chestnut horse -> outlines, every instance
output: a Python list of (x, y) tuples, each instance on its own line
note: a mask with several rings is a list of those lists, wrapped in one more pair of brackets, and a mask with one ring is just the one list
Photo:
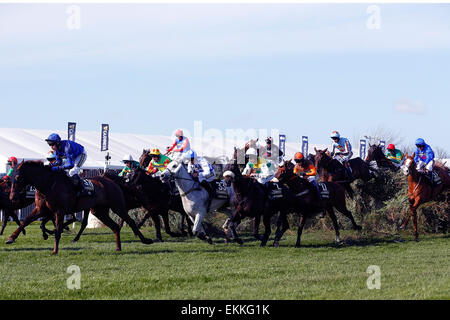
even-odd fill
[(342, 185), (348, 193), (348, 194), (352, 199), (354, 195), (354, 192), (350, 185), (355, 179), (361, 179), (364, 181), (369, 181), (373, 176), (373, 175), (368, 164), (359, 157), (351, 159), (348, 162), (352, 170), (353, 178), (349, 179), (346, 177), (345, 168), (338, 160), (332, 158), (327, 151), (329, 149), (321, 150), (314, 149), (316, 153), (314, 157), (315, 165), (321, 176), (322, 181), (329, 182), (336, 182)]
[[(339, 229), (334, 208), (349, 218), (354, 230), (362, 230), (361, 226), (357, 225), (351, 212), (347, 209), (345, 195), (345, 191), (343, 187), (337, 183), (331, 182), (323, 182), (329, 193), (328, 199), (319, 199), (316, 188), (307, 180), (293, 173), (294, 165), (290, 161), (286, 161), (279, 167), (275, 176), (280, 182), (287, 185), (291, 194), (286, 199), (289, 204), (290, 211), (299, 214), (298, 229), (296, 247), (300, 247), (300, 242), (303, 228), (306, 222), (306, 220), (321, 212), (325, 209), (332, 220), (336, 235), (335, 243), (341, 243)], [(287, 219), (287, 215), (282, 212), (279, 219), (278, 226), (275, 237), (274, 246), (278, 246), (281, 238), (284, 233), (289, 227)]]
[(402, 167), (403, 172), (408, 178), (408, 197), (410, 210), (406, 218), (400, 227), (400, 229), (405, 229), (412, 214), (413, 216), (415, 242), (418, 241), (417, 212), (418, 207), (422, 204), (428, 202), (434, 198), (442, 191), (444, 187), (450, 187), (450, 175), (447, 169), (438, 163), (435, 164), (434, 171), (438, 173), (442, 183), (433, 187), (430, 182), (423, 173), (418, 172), (416, 168), (416, 164), (414, 160), (415, 152), (412, 156), (405, 155), (405, 161)]
[[(63, 229), (64, 216), (73, 212), (90, 209), (93, 214), (114, 232), (116, 241), (116, 250), (121, 251), (120, 232), (120, 228), (109, 216), (109, 208), (126, 222), (132, 229), (135, 235), (139, 237), (141, 241), (146, 244), (151, 244), (153, 241), (144, 237), (137, 227), (133, 220), (127, 213), (124, 196), (119, 186), (111, 180), (105, 177), (101, 176), (94, 177), (89, 179), (94, 186), (94, 190), (95, 194), (93, 196), (77, 197), (77, 192), (70, 178), (63, 172), (53, 172), (48, 166), (44, 166), (41, 161), (27, 161), (21, 163), (13, 172), (11, 179), (12, 183), (10, 198), (13, 202), (17, 200), (21, 191), (29, 184), (36, 187), (45, 197), (45, 205), (52, 212), (56, 219), (56, 224), (54, 248), (52, 253), (57, 254), (62, 231)], [(6, 243), (12, 243), (12, 241)]]

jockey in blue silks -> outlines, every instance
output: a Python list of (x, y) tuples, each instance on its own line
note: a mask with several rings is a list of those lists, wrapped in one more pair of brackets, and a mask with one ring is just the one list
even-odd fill
[(80, 180), (79, 173), (81, 169), (87, 158), (87, 153), (83, 146), (73, 141), (67, 140), (61, 140), (60, 135), (53, 133), (45, 140), (55, 153), (56, 160), (60, 165), (51, 167), (53, 171), (64, 170), (69, 170), (68, 175), (73, 178), (74, 184), (78, 187)]
[(425, 172), (431, 177), (435, 161), (434, 160), (435, 156), (433, 151), (431, 147), (427, 144), (425, 143), (424, 139), (420, 138), (418, 138), (415, 143), (415, 144), (417, 148), (415, 152), (415, 156), (414, 160), (417, 164), (417, 170), (422, 173)]

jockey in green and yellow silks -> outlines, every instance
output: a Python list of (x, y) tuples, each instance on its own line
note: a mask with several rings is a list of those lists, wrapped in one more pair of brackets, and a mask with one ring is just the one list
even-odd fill
[(151, 150), (149, 154), (152, 158), (147, 169), (146, 168), (147, 174), (153, 174), (159, 172), (163, 172), (171, 161), (171, 159), (167, 156), (160, 153), (159, 149), (155, 148)]
[(122, 161), (125, 165), (121, 172), (117, 175), (120, 177), (127, 177), (127, 176), (131, 171), (134, 168), (136, 168), (140, 166), (139, 162), (135, 161), (131, 155), (129, 154), (128, 154), (124, 156)]
[(253, 148), (249, 148), (245, 154), (249, 157), (249, 161), (246, 166), (241, 175), (248, 175), (254, 177), (259, 183), (264, 184), (269, 181), (273, 178), (277, 170), (276, 165), (272, 160), (268, 160), (257, 156), (257, 151)]
[(396, 149), (394, 144), (389, 144), (387, 148), (386, 154), (386, 158), (393, 162), (394, 164), (398, 166), (402, 164), (404, 160), (405, 156), (400, 150)]

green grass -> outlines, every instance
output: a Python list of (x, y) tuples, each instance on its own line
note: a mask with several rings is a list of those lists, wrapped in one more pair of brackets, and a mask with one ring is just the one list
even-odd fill
[[(259, 243), (246, 236), (243, 247), (236, 244), (225, 245), (221, 239), (215, 239), (215, 244), (211, 246), (197, 239), (179, 238), (169, 238), (164, 234), (165, 242), (146, 245), (139, 242), (126, 226), (122, 231), (122, 252), (115, 252), (114, 236), (109, 229), (88, 229), (78, 243), (70, 243), (79, 227), (64, 234), (61, 241), (59, 255), (51, 256), (53, 237), (44, 242), (37, 224), (30, 225), (26, 236), (21, 235), (13, 245), (7, 245), (3, 243), (15, 228), (11, 222), (0, 239), (0, 299), (450, 299), (450, 238), (444, 235), (422, 235), (419, 243), (412, 241), (411, 230), (401, 235), (405, 242), (394, 242), (392, 238), (376, 238), (360, 236), (350, 231), (343, 231), (344, 246), (338, 247), (333, 246), (334, 232), (318, 231), (306, 231), (303, 236), (303, 247), (299, 249), (294, 248), (296, 237), (292, 230), (284, 238), (280, 248), (259, 248)], [(366, 271), (369, 265), (378, 265), (381, 269), (381, 290), (367, 290), (366, 282), (369, 275)], [(68, 290), (65, 281), (71, 275), (65, 272), (70, 265), (78, 265), (81, 270), (81, 290)], [(155, 233), (149, 228), (143, 228), (144, 234), (153, 238)]]

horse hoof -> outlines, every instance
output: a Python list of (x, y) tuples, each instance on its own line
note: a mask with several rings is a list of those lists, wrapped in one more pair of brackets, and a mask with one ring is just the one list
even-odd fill
[(158, 238), (154, 241), (157, 242), (162, 242), (160, 243), (164, 242), (162, 238)]
[(58, 253), (59, 252), (53, 251), (51, 255), (57, 255)]
[(355, 230), (360, 231), (362, 230), (362, 227), (358, 225), (355, 227)]
[(274, 241), (273, 246), (274, 247), (279, 247), (279, 242), (278, 241)]
[(5, 243), (7, 244), (11, 244), (14, 243), (14, 239), (10, 238), (9, 237)]
[(236, 242), (240, 245), (243, 245), (243, 240), (239, 238), (237, 240), (236, 238)]
[(43, 235), (43, 239), (46, 240), (48, 239), (48, 235), (44, 234)]
[(75, 243), (79, 240), (78, 239), (74, 239), (70, 242)]
[(25, 237), (26, 233), (25, 229), (22, 230), (22, 231), (22, 232)]

